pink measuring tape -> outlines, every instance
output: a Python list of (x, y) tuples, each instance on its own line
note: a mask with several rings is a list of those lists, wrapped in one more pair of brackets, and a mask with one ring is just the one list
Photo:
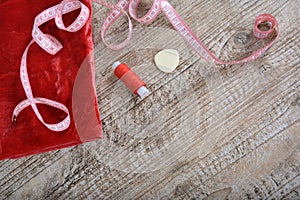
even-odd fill
[[(34, 97), (32, 91), (27, 70), (27, 57), (28, 51), (30, 46), (35, 42), (43, 49), (50, 54), (54, 55), (63, 48), (62, 44), (55, 38), (53, 36), (45, 34), (39, 29), (39, 26), (50, 20), (54, 18), (57, 26), (61, 29), (71, 32), (75, 32), (81, 29), (85, 24), (88, 19), (89, 15), (89, 9), (83, 4), (79, 1), (75, 0), (64, 0), (58, 5), (52, 7), (45, 10), (36, 17), (34, 23), (32, 34), (33, 39), (28, 45), (25, 50), (22, 57), (20, 69), (20, 74), (21, 82), (25, 92), (27, 98), (18, 104), (15, 108), (13, 112), (13, 117), (12, 122), (16, 121), (18, 114), (27, 107), (31, 106), (38, 119), (49, 129), (53, 131), (64, 131), (69, 127), (70, 123), (70, 116), (68, 108), (64, 105), (58, 102), (48, 99), (40, 97)], [(49, 124), (45, 122), (38, 109), (36, 104), (42, 104), (50, 106), (61, 110), (67, 114), (66, 118), (60, 122), (55, 124)], [(70, 12), (81, 8), (81, 12), (73, 23), (69, 27), (65, 27), (62, 19), (62, 15)]]
[[(115, 50), (120, 49), (126, 46), (131, 36), (132, 28), (132, 24), (130, 19), (128, 15), (125, 10), (129, 9), (129, 15), (134, 19), (142, 24), (148, 25), (155, 20), (161, 10), (165, 14), (169, 21), (177, 31), (184, 39), (194, 50), (200, 57), (207, 61), (216, 63), (217, 64), (239, 64), (255, 60), (263, 54), (266, 50), (272, 46), (275, 41), (275, 39), (268, 44), (264, 47), (253, 53), (249, 56), (240, 60), (232, 61), (223, 61), (217, 58), (213, 53), (209, 51), (196, 35), (195, 35), (191, 29), (179, 15), (177, 12), (167, 0), (154, 0), (153, 4), (151, 8), (145, 16), (139, 18), (137, 14), (138, 6), (141, 0), (122, 0), (116, 5), (107, 4), (107, 3), (101, 0), (94, 0), (94, 1), (113, 9), (108, 15), (102, 27), (101, 32), (102, 39), (108, 47)], [(127, 39), (119, 45), (110, 45), (106, 44), (105, 39), (105, 33), (108, 29), (122, 14), (123, 12), (127, 15), (129, 22), (129, 31)], [(272, 15), (268, 14), (263, 14), (258, 16), (255, 20), (253, 32), (255, 37), (259, 39), (264, 39), (270, 36), (275, 32), (278, 37), (279, 31), (278, 24), (276, 20)], [(259, 29), (259, 25), (263, 23), (268, 23), (270, 26), (268, 30), (264, 31)]]
[[(20, 77), (27, 99), (18, 104), (13, 111), (13, 121), (15, 121), (19, 113), (28, 106), (31, 106), (38, 119), (49, 129), (53, 131), (62, 131), (67, 129), (70, 124), (70, 116), (69, 111), (66, 106), (58, 102), (48, 99), (40, 97), (34, 97), (32, 91), (27, 70), (27, 55), (29, 47), (35, 42), (45, 51), (53, 55), (63, 48), (62, 44), (55, 38), (50, 35), (44, 34), (38, 27), (50, 20), (55, 19), (56, 26), (64, 31), (75, 32), (81, 29), (87, 21), (90, 13), (88, 8), (78, 0), (64, 0), (59, 4), (47, 9), (40, 13), (35, 19), (32, 34), (33, 39), (28, 45), (23, 54), (20, 69)], [(155, 20), (161, 10), (164, 13), (170, 22), (177, 31), (194, 50), (204, 60), (218, 64), (239, 64), (255, 60), (259, 57), (269, 48), (273, 45), (275, 39), (264, 47), (253, 53), (249, 56), (240, 60), (227, 62), (219, 59), (212, 53), (205, 46), (186, 24), (169, 2), (166, 0), (154, 0), (152, 7), (145, 16), (139, 18), (137, 14), (138, 6), (141, 0), (120, 0), (117, 5), (110, 4), (102, 0), (95, 0), (93, 1), (111, 9), (104, 22), (101, 31), (101, 36), (104, 43), (110, 48), (114, 50), (118, 50), (123, 48), (129, 43), (132, 31), (132, 24), (130, 16), (134, 19), (142, 24), (149, 24)], [(109, 27), (124, 13), (128, 19), (129, 30), (128, 37), (121, 43), (117, 45), (110, 45), (105, 40), (105, 34)], [(254, 35), (259, 39), (264, 39), (269, 37), (275, 32), (278, 37), (279, 31), (278, 24), (275, 18), (269, 14), (262, 14), (256, 18), (253, 31)], [(56, 124), (46, 124), (36, 105), (36, 104), (44, 104), (62, 110), (68, 115), (64, 120)], [(61, 16), (77, 9), (81, 9), (80, 13), (74, 22), (69, 27), (65, 27)], [(260, 30), (259, 25), (263, 23), (268, 23), (270, 27), (267, 31)], [(126, 11), (129, 10), (129, 15)]]

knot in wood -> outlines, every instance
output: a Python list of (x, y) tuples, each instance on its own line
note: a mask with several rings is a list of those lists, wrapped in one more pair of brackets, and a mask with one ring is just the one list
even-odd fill
[(251, 37), (249, 33), (244, 32), (241, 32), (237, 33), (234, 37), (234, 43), (237, 45), (245, 45), (249, 43), (251, 39)]

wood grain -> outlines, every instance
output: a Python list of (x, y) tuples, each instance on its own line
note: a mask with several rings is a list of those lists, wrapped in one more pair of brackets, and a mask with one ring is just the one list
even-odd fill
[[(132, 43), (123, 50), (115, 52), (106, 48), (100, 40), (100, 28), (108, 10), (94, 3), (93, 20), (95, 48), (96, 85), (104, 133), (104, 139), (75, 147), (14, 160), (0, 161), (0, 199), (239, 199), (300, 199), (300, 40), (299, 1), (260, 1), (238, 0), (223, 1), (193, 0), (185, 2), (170, 0), (171, 3), (209, 49), (222, 59), (229, 60), (240, 58), (260, 47), (264, 44), (254, 39), (251, 33), (254, 18), (261, 13), (270, 13), (276, 17), (280, 25), (280, 35), (278, 41), (262, 58), (248, 64), (229, 66), (218, 66), (205, 62), (196, 56), (172, 28), (162, 13), (152, 25), (143, 26), (135, 22)], [(113, 75), (110, 66), (116, 59), (125, 62), (149, 84), (151, 95), (143, 100), (132, 95)], [(153, 59), (155, 54), (163, 48), (174, 48), (180, 52), (180, 65), (173, 74), (164, 74), (156, 68)], [(107, 40), (113, 42), (120, 41), (126, 37), (127, 24), (125, 18), (119, 20), (109, 31)], [(143, 1), (142, 8), (144, 14), (150, 6), (151, 1)]]

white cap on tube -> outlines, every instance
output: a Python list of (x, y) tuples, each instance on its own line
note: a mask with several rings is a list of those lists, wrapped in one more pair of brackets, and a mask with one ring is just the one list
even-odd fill
[(140, 87), (137, 91), (138, 95), (143, 99), (149, 95), (150, 93), (150, 91), (144, 86)]
[(112, 66), (113, 71), (115, 71), (115, 70), (121, 63), (122, 62), (116, 61)]

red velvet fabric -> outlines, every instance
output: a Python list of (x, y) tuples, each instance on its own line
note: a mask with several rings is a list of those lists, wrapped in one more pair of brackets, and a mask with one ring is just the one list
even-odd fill
[[(44, 10), (61, 2), (61, 0), (49, 0), (45, 1), (25, 0), (0, 0), (0, 109), (0, 159), (15, 158), (79, 144), (102, 137), (100, 118), (97, 105), (97, 98), (93, 81), (94, 77), (93, 50), (91, 23), (91, 0), (81, 0), (90, 10), (90, 18), (86, 25), (79, 32), (72, 33), (61, 30), (57, 28), (53, 19), (40, 27), (42, 31), (55, 37), (65, 46), (55, 55), (51, 55), (46, 52), (36, 44), (32, 45), (29, 50), (27, 64), (29, 77), (34, 97), (42, 97), (57, 101), (67, 106), (70, 112), (71, 120), (71, 125), (66, 131), (60, 132), (54, 132), (49, 130), (38, 120), (31, 107), (28, 107), (23, 111), (19, 115), (16, 122), (12, 123), (12, 114), (15, 106), (26, 98), (20, 79), (20, 65), (21, 57), (26, 47), (32, 38), (31, 33), (35, 16)], [(39, 110), (47, 123), (56, 123), (65, 118), (66, 114), (61, 111), (51, 107), (43, 105), (38, 105)], [(72, 23), (77, 16), (80, 10), (62, 16), (66, 25)]]

